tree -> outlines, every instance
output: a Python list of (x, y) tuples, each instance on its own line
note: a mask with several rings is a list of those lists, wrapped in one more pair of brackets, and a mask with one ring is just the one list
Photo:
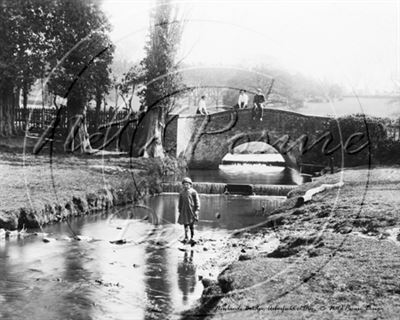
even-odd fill
[(0, 135), (7, 136), (11, 135), (15, 133), (14, 120), (14, 110), (19, 104), (19, 95), (22, 88), (24, 99), (23, 103), (26, 106), (27, 101), (27, 94), (35, 80), (39, 78), (43, 75), (47, 52), (51, 49), (51, 43), (46, 41), (44, 34), (44, 22), (52, 5), (50, 0), (38, 0), (14, 1), (0, 0), (0, 72), (1, 76), (0, 81)]
[[(114, 49), (107, 33), (111, 28), (104, 14), (100, 9), (98, 1), (60, 0), (55, 9), (55, 15), (51, 22), (50, 35), (54, 41), (57, 50), (50, 55), (51, 64), (55, 66), (48, 83), (49, 90), (57, 95), (67, 98), (67, 107), (69, 123), (69, 130), (71, 130), (76, 120), (83, 112), (84, 108), (88, 101), (94, 98), (98, 108), (104, 94), (108, 92), (111, 83), (110, 76), (110, 66)], [(65, 150), (72, 150), (72, 141), (66, 141)]]
[(121, 81), (117, 83), (119, 93), (125, 105), (125, 108), (131, 112), (133, 112), (132, 101), (135, 94), (137, 90), (137, 86), (144, 82), (144, 72), (143, 68), (141, 64), (134, 64), (127, 72), (123, 74)]
[(26, 105), (26, 98), (31, 86), (35, 80), (49, 76), (48, 87), (52, 93), (68, 98), (68, 110), (70, 118), (81, 113), (86, 102), (91, 99), (107, 92), (110, 82), (109, 77), (113, 48), (107, 34), (110, 27), (105, 16), (99, 9), (99, 1), (61, 0), (18, 0), (14, 1), (0, 0), (0, 72), (2, 76), (0, 80), (0, 135), (10, 135), (14, 133), (14, 108), (19, 104), (19, 94), (22, 89)]
[(182, 32), (183, 25), (177, 19), (179, 14), (178, 7), (172, 5), (170, 0), (158, 0), (157, 5), (151, 14), (151, 19), (149, 37), (145, 47), (146, 56), (141, 63), (144, 69), (145, 87), (141, 92), (142, 102), (147, 110), (138, 127), (133, 139), (133, 147), (131, 151), (133, 156), (141, 156), (164, 157), (163, 138), (163, 133), (168, 113), (172, 109), (175, 102), (175, 95), (182, 89), (181, 78), (174, 72), (178, 69), (175, 60)]

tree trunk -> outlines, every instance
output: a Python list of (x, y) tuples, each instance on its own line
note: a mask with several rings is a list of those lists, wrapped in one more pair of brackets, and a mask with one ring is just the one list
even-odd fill
[(11, 136), (15, 134), (15, 125), (14, 121), (15, 119), (15, 115), (16, 95), (13, 85), (9, 83), (5, 83), (0, 89), (0, 136), (7, 136), (5, 137)]
[[(68, 96), (67, 108), (68, 114), (68, 132), (67, 137), (64, 144), (64, 151), (69, 152), (74, 152), (78, 145), (80, 148), (81, 152), (90, 152), (91, 149), (88, 132), (87, 132), (85, 103), (84, 95), (77, 89), (72, 91)], [(76, 144), (75, 138), (79, 138), (78, 139)]]
[(28, 88), (26, 82), (24, 82), (22, 90), (23, 98), (23, 105), (25, 111), (27, 109), (28, 99)]
[[(24, 80), (22, 87), (22, 101), (24, 118), (25, 122), (24, 126), (26, 127), (28, 123), (29, 114), (27, 109), (28, 101), (28, 89), (27, 84)], [(43, 128), (44, 126), (44, 112), (42, 107), (41, 124)], [(21, 89), (18, 90), (21, 91)]]
[(157, 157), (161, 158), (165, 157), (165, 154), (162, 142), (163, 142), (163, 129), (165, 125), (166, 114), (165, 113), (164, 108), (159, 107), (153, 108), (148, 111), (139, 122), (136, 132), (134, 134), (132, 143), (131, 156), (136, 157)]
[(96, 127), (98, 127), (101, 123), (100, 115), (102, 99), (102, 95), (98, 93), (97, 95), (96, 93), (96, 100), (95, 115), (95, 119)]

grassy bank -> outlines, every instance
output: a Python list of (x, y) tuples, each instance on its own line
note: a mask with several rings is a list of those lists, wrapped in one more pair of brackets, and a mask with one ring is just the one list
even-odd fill
[[(322, 177), (312, 183), (304, 185), (292, 192), (292, 199), (288, 199), (282, 207), (266, 218), (264, 225), (237, 233), (235, 237), (242, 242), (250, 244), (256, 239), (275, 237), (279, 240), (279, 245), (267, 252), (262, 252), (257, 248), (250, 245), (243, 251), (227, 248), (235, 261), (223, 270), (216, 281), (206, 281), (200, 306), (184, 314), (186, 319), (212, 318), (219, 319), (247, 319), (397, 319), (400, 308), (400, 248), (399, 243), (400, 217), (399, 213), (400, 201), (398, 194), (400, 187), (400, 168), (375, 168), (371, 169), (347, 170), (338, 174)], [(298, 207), (294, 207), (296, 197), (312, 187), (327, 183), (334, 183), (342, 180), (344, 184), (343, 188), (331, 190), (315, 195), (312, 201)]]
[(0, 154), (0, 227), (11, 230), (24, 227), (29, 228), (66, 219), (72, 216), (82, 215), (139, 200), (146, 195), (161, 192), (160, 186), (165, 175), (175, 175), (178, 179), (182, 175), (180, 165), (174, 160), (135, 159), (107, 154), (92, 156), (82, 156), (61, 154), (49, 156), (48, 154), (36, 156), (25, 154), (19, 150), (13, 152), (9, 150)]

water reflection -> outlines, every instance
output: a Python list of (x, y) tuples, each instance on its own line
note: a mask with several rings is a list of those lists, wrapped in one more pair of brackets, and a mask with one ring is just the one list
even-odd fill
[(21, 280), (12, 270), (12, 266), (9, 265), (8, 255), (9, 245), (7, 242), (0, 242), (0, 303), (1, 306), (0, 311), (0, 318), (9, 319), (16, 316), (16, 313), (11, 306), (17, 302), (22, 300), (21, 289)]
[[(198, 265), (210, 251), (204, 252), (197, 247), (184, 246), (188, 251), (183, 252), (177, 240), (183, 231), (176, 221), (178, 195), (169, 194), (147, 199), (146, 204), (153, 208), (161, 224), (155, 227), (142, 217), (149, 211), (137, 212), (132, 216), (132, 207), (125, 208), (126, 212), (116, 212), (114, 219), (108, 220), (106, 216), (90, 216), (72, 220), (70, 224), (75, 233), (96, 239), (96, 241), (78, 241), (65, 239), (65, 235), (72, 236), (71, 231), (67, 224), (58, 224), (45, 228), (53, 240), (48, 243), (43, 243), (39, 237), (33, 237), (20, 241), (7, 241), (0, 244), (0, 317), (7, 319), (41, 319), (45, 320), (64, 319), (160, 319), (177, 318), (182, 310), (189, 307), (201, 295), (202, 285), (196, 281), (196, 275), (204, 270)], [(201, 195), (202, 206), (199, 223), (196, 227), (196, 235), (205, 239), (227, 237), (230, 230), (255, 224), (265, 219), (255, 210), (262, 206), (272, 210), (284, 199), (280, 197), (259, 197), (215, 196)], [(121, 229), (127, 222), (131, 223), (125, 234), (128, 243), (124, 245), (110, 244), (121, 233)], [(145, 242), (137, 241), (146, 238)]]
[(194, 251), (191, 249), (189, 254), (187, 250), (184, 253), (183, 261), (179, 262), (177, 270), (178, 278), (178, 286), (182, 293), (182, 301), (184, 305), (187, 305), (189, 293), (191, 295), (194, 291), (196, 283), (196, 267), (193, 263), (193, 259)]
[(145, 276), (147, 303), (146, 302), (145, 320), (163, 319), (167, 319), (171, 312), (173, 311), (171, 297), (171, 286), (168, 275), (169, 263), (168, 261), (165, 247), (157, 245), (157, 242), (151, 241), (146, 249), (146, 255), (147, 255)]
[[(91, 257), (90, 253), (80, 250), (78, 242), (58, 242), (54, 240), (46, 244), (38, 238), (28, 238), (19, 240), (14, 239), (4, 242), (4, 247), (0, 247), (0, 318), (13, 319), (91, 319), (91, 311), (92, 303), (88, 285), (91, 274), (95, 273), (92, 267), (89, 271), (85, 270), (86, 257)], [(79, 232), (78, 225), (75, 230)]]
[[(92, 254), (87, 246), (89, 244), (76, 241), (69, 242), (66, 242), (64, 257), (64, 270), (59, 280), (64, 283), (60, 283), (61, 294), (62, 298), (58, 297), (53, 303), (54, 306), (64, 306), (58, 309), (61, 318), (68, 319), (68, 318), (79, 319), (91, 319), (92, 306), (95, 305), (91, 299), (91, 293), (89, 287), (92, 277), (96, 274), (96, 270), (93, 270), (93, 265), (90, 270), (87, 269), (88, 263), (92, 256)], [(79, 221), (81, 222), (74, 225), (74, 230), (77, 234), (81, 234), (83, 225), (83, 221)], [(65, 309), (65, 304), (69, 306)]]

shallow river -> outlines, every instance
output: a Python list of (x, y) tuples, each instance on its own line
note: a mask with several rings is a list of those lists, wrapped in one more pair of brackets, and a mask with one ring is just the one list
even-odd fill
[[(203, 288), (198, 279), (199, 275), (207, 276), (209, 271), (204, 263), (210, 256), (211, 252), (202, 250), (201, 246), (183, 246), (178, 240), (182, 238), (183, 228), (175, 223), (177, 219), (177, 195), (167, 194), (151, 198), (146, 204), (153, 209), (127, 207), (116, 210), (111, 214), (92, 216), (73, 220), (69, 225), (64, 223), (44, 228), (50, 242), (45, 243), (41, 235), (9, 240), (0, 242), (0, 319), (41, 319), (46, 320), (85, 319), (158, 319), (179, 318), (180, 312), (190, 307), (200, 296)], [(273, 211), (283, 199), (279, 197), (265, 197), (213, 196), (201, 195), (202, 208), (199, 223), (196, 227), (196, 238), (209, 239), (227, 238), (234, 229), (251, 226), (262, 221), (261, 212)], [(87, 236), (80, 241), (70, 239), (73, 234)], [(125, 238), (126, 244), (113, 244), (109, 241)], [(151, 223), (156, 221), (160, 224), (156, 226)]]

